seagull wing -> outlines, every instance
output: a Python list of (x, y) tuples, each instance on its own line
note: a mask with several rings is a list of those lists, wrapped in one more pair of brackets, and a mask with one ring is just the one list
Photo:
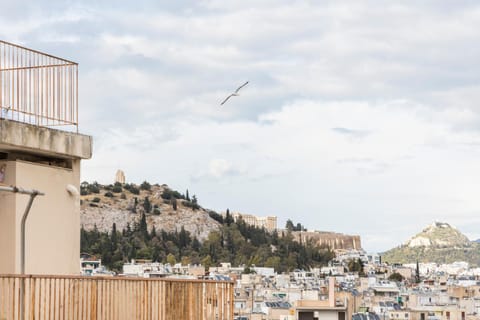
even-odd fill
[(235, 90), (235, 93), (238, 93), (240, 89), (247, 85), (249, 82), (250, 81), (247, 81)]
[(232, 94), (228, 96), (221, 102), (220, 106), (221, 105), (223, 105), (229, 98), (233, 96), (233, 94)]

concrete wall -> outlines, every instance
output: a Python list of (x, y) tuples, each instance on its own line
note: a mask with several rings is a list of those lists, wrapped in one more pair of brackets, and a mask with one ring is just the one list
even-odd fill
[(87, 159), (92, 157), (92, 137), (90, 136), (43, 127), (4, 119), (0, 119), (0, 147), (36, 154), (44, 154), (70, 158), (73, 157)]
[(312, 240), (319, 246), (327, 246), (333, 250), (343, 249), (347, 250), (356, 249), (361, 249), (361, 241), (360, 236), (356, 235), (348, 235), (339, 233), (318, 231), (295, 231), (291, 233), (296, 241), (300, 241), (300, 236), (302, 243), (307, 241)]
[[(66, 189), (67, 184), (71, 184), (79, 190), (80, 170), (80, 160), (73, 160), (72, 169), (68, 169), (16, 160), (7, 162), (7, 180), (8, 184), (41, 191), (46, 195), (36, 197), (28, 217), (26, 225), (26, 242), (25, 273), (30, 274), (79, 274), (80, 232), (79, 198), (69, 194)], [(0, 273), (20, 273), (20, 236), (21, 220), (29, 199), (28, 195), (3, 192), (0, 196), (1, 201), (0, 218), (0, 237), (1, 241), (0, 248), (3, 257), (0, 262)]]
[[(14, 227), (16, 218), (15, 217), (15, 198), (12, 193), (0, 192), (0, 252), (3, 256), (0, 260), (0, 273), (13, 273), (15, 269), (15, 237), (18, 230)], [(4, 185), (14, 185), (15, 181), (15, 164), (10, 162), (0, 160), (0, 167), (6, 163), (6, 168)]]
[[(42, 127), (4, 119), (0, 119), (0, 165), (7, 163), (7, 170), (4, 185), (18, 187), (29, 190), (36, 189), (46, 194), (42, 196), (37, 196), (30, 211), (26, 225), (26, 242), (25, 273), (32, 274), (70, 275), (80, 273), (80, 196), (71, 195), (67, 190), (67, 185), (72, 185), (79, 191), (80, 177), (80, 159), (89, 159), (92, 154), (92, 140), (89, 136)], [(0, 195), (0, 274), (20, 273), (20, 239), (21, 220), (30, 196), (2, 191)]]

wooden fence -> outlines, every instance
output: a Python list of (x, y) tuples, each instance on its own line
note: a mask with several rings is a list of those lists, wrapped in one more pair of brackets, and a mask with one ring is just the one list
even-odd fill
[[(147, 319), (184, 320), (233, 320), (233, 282), (221, 281), (169, 279), (154, 279), (111, 277), (96, 277), (17, 275), (0, 275), (0, 319), (20, 320), (22, 312), (25, 319), (41, 320), (46, 319), (62, 319), (66, 320), (81, 319), (115, 320), (128, 319), (142, 320)], [(20, 299), (20, 293), (24, 290), (24, 299)], [(21, 306), (22, 300), (24, 304), (23, 311)]]

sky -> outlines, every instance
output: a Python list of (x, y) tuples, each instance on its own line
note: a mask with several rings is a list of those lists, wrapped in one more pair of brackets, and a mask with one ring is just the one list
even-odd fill
[[(370, 252), (384, 251), (402, 243), (434, 221), (443, 221), (455, 226), (472, 240), (480, 238), (480, 102), (480, 3), (476, 1), (313, 1), (257, 0), (135, 1), (57, 1), (0, 0), (0, 39), (79, 62), (79, 131), (93, 137), (93, 158), (82, 162), (81, 180), (113, 183), (117, 168), (124, 171), (128, 182), (165, 183), (174, 189), (196, 195), (201, 206), (220, 212), (227, 209), (260, 216), (275, 215), (281, 228), (289, 218), (309, 229), (360, 235), (364, 249)], [(249, 84), (220, 107), (220, 102), (247, 80)]]

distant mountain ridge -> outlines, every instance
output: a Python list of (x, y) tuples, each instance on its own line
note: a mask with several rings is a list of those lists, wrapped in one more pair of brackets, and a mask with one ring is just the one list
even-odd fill
[[(96, 183), (82, 182), (81, 187), (81, 201), (80, 220), (82, 228), (87, 231), (96, 229), (101, 232), (111, 232), (114, 222), (116, 230), (123, 230), (129, 228), (133, 228), (135, 224), (139, 224), (143, 213), (145, 214), (148, 231), (154, 227), (156, 231), (178, 232), (183, 228), (200, 241), (206, 240), (212, 231), (221, 231), (222, 225), (217, 218), (222, 216), (213, 211), (202, 208), (198, 203), (195, 194), (190, 198), (187, 190), (185, 195), (169, 188), (166, 184), (150, 184), (146, 181), (140, 185), (118, 183), (111, 185), (103, 185)], [(333, 250), (361, 249), (361, 236), (322, 231), (291, 231), (294, 241), (303, 242), (310, 240), (320, 246), (328, 247)], [(279, 229), (280, 236), (284, 233)]]
[(387, 251), (382, 254), (382, 260), (391, 263), (413, 263), (417, 261), (422, 262), (449, 263), (456, 261), (465, 261), (476, 266), (480, 266), (480, 243), (470, 240), (457, 229), (449, 224), (444, 222), (435, 222), (426, 227), (419, 233), (414, 236), (401, 245)]

